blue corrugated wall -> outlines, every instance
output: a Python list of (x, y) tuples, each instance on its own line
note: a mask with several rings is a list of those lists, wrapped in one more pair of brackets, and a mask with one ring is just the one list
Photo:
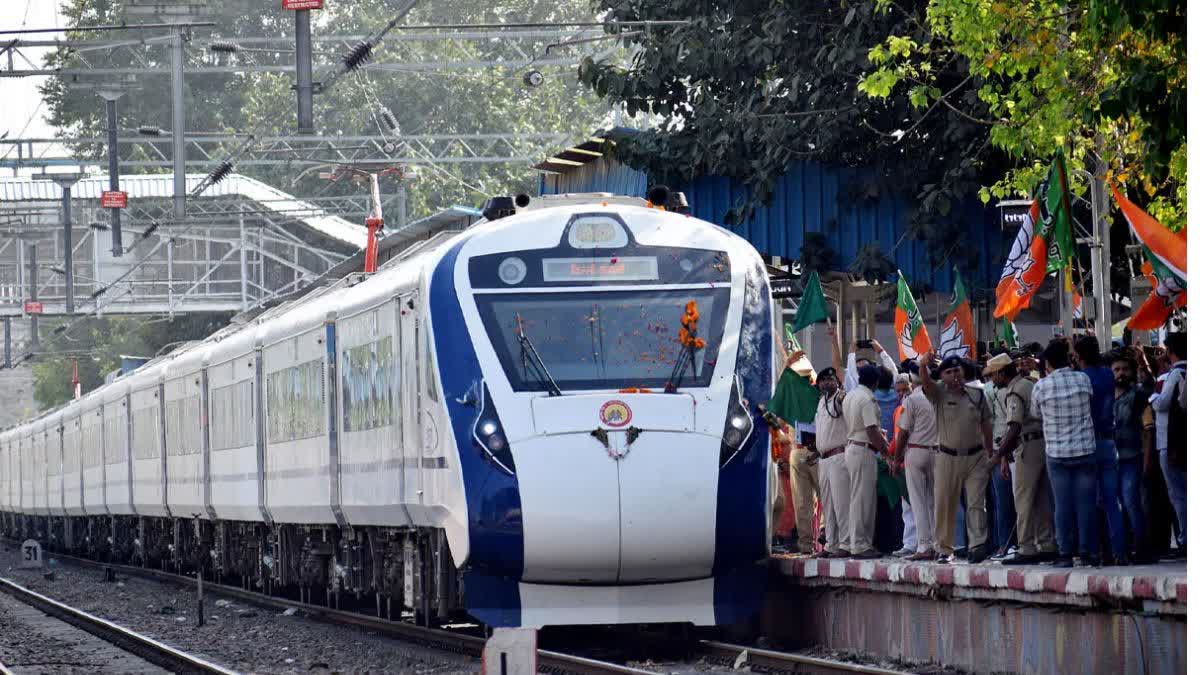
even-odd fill
[[(806, 232), (824, 232), (829, 246), (837, 253), (834, 269), (844, 270), (852, 264), (863, 246), (875, 242), (893, 259), (910, 281), (930, 283), (936, 291), (953, 292), (952, 265), (963, 261), (930, 260), (923, 243), (905, 239), (897, 246), (906, 229), (908, 203), (885, 193), (877, 198), (855, 200), (840, 193), (867, 175), (857, 170), (832, 168), (811, 162), (797, 162), (778, 180), (772, 205), (756, 210), (753, 217), (730, 229), (748, 240), (763, 254), (798, 259)], [(608, 158), (601, 158), (563, 174), (542, 174), (541, 194), (600, 191), (643, 197), (647, 188), (647, 175)], [(958, 207), (950, 217), (972, 232), (971, 240), (980, 258), (976, 272), (963, 272), (969, 287), (992, 288), (998, 276), (1010, 242), (1000, 230), (998, 213), (973, 200)], [(747, 192), (743, 186), (727, 178), (708, 176), (679, 187), (688, 197), (694, 216), (722, 225), (726, 211), (737, 206)]]

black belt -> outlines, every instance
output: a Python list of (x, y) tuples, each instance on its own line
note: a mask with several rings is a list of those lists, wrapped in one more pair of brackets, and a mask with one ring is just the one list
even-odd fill
[(820, 453), (821, 459), (827, 459), (845, 452), (845, 446), (839, 446)]
[(905, 445), (908, 448), (912, 448), (932, 450), (935, 450), (939, 447), (935, 445), (927, 445), (915, 443), (909, 443)]
[(945, 446), (939, 446), (938, 450), (943, 453), (952, 456), (969, 456), (977, 454), (983, 450), (983, 446), (979, 445), (968, 449), (956, 449)]
[(1024, 442), (1038, 440), (1042, 440), (1044, 437), (1043, 432), (1039, 431), (1035, 431), (1021, 434), (1021, 441)]

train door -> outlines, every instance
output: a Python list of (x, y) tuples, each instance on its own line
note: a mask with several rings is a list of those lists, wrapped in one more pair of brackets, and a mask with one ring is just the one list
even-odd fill
[[(417, 299), (415, 292), (398, 297), (399, 309), (397, 313), (398, 329), (398, 354), (396, 376), (399, 380), (400, 406), (400, 431), (398, 438), (400, 443), (404, 469), (402, 473), (404, 502), (411, 507), (423, 504), (423, 486), (421, 465), (420, 402), (420, 381), (418, 331)], [(413, 510), (414, 521), (420, 521), (426, 515)]]

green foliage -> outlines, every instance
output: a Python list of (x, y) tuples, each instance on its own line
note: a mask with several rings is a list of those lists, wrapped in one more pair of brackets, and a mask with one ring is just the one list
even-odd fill
[[(911, 16), (905, 28), (917, 46), (895, 49), (900, 39), (892, 35), (872, 47), (871, 67), (858, 87), (871, 98), (905, 97), (916, 111), (927, 106), (931, 75), (949, 64), (965, 62), (990, 126), (990, 142), (1014, 160), (1014, 170), (979, 193), (982, 200), (1025, 191), (1046, 173), (1042, 163), (1060, 146), (1067, 146), (1072, 167), (1093, 170), (1101, 158), (1115, 180), (1149, 201), (1149, 210), (1170, 226), (1178, 228), (1185, 222), (1186, 186), (1186, 67), (1185, 4), (1176, 0), (1090, 0), (1074, 4), (1056, 0), (1005, 0), (983, 3), (972, 0), (941, 0), (930, 4), (923, 15)], [(900, 9), (896, 3), (881, 0), (877, 9), (884, 14)]]
[[(77, 360), (81, 390), (85, 394), (103, 384), (104, 376), (119, 367), (121, 355), (152, 357), (173, 343), (201, 339), (215, 331), (227, 322), (229, 316), (217, 314), (197, 314), (168, 319), (122, 318), (102, 318), (90, 319), (77, 324), (63, 338), (46, 327), (48, 352), (38, 354), (33, 366), (35, 399), (42, 410), (60, 405), (72, 399), (72, 361)], [(49, 339), (48, 335), (56, 335), (58, 339)]]
[[(537, 89), (523, 86), (520, 71), (489, 69), (462, 71), (370, 71), (346, 79), (314, 98), (314, 124), (321, 134), (382, 135), (388, 128), (376, 114), (382, 106), (394, 113), (404, 134), (563, 132), (582, 137), (600, 126), (607, 108), (581, 86), (575, 73), (560, 67), (542, 68), (547, 81)], [(251, 128), (281, 111), (295, 110), (292, 73), (188, 74), (186, 85), (188, 129), (235, 131)], [(537, 176), (521, 163), (495, 164), (463, 163), (419, 166), (419, 177), (407, 182), (409, 212), (414, 219), (454, 204), (480, 204), (487, 196), (533, 190)], [(410, 24), (590, 20), (587, 0), (464, 0), (451, 3), (419, 3), (405, 21)], [(235, 41), (255, 37), (291, 37), (294, 33), (292, 13), (280, 10), (278, 0), (211, 0), (216, 28), (196, 33), (197, 38), (217, 37)], [(398, 3), (388, 0), (328, 2), (325, 10), (313, 13), (313, 38), (325, 35), (361, 35), (378, 31), (396, 12)], [(95, 96), (69, 91), (59, 78), (49, 78), (44, 88), (52, 123), (83, 135), (103, 135), (103, 109)], [(364, 186), (321, 180), (312, 164), (300, 162), (280, 167), (240, 167), (236, 170), (298, 195), (365, 194)], [(169, 77), (149, 74), (141, 79), (142, 91), (121, 100), (119, 109), (123, 129), (147, 123), (170, 129)], [(411, 43), (403, 49), (428, 61), (512, 59), (511, 48), (477, 42), (456, 46), (440, 41)], [(122, 22), (126, 0), (68, 0), (64, 12), (73, 26)], [(253, 54), (203, 56), (210, 63), (288, 63), (291, 55)], [(287, 134), (295, 132), (295, 115), (287, 114), (268, 133)], [(100, 52), (86, 55), (92, 65), (119, 66), (128, 65)], [(338, 43), (316, 42), (314, 48), (340, 55), (346, 48)], [(371, 60), (397, 60), (386, 41)], [(51, 56), (50, 65), (61, 66), (76, 62), (65, 52)], [(385, 178), (383, 192), (396, 191), (395, 179)], [(76, 39), (95, 38), (95, 33), (71, 34)], [(82, 148), (99, 156), (104, 147)], [(132, 156), (135, 146), (125, 145), (122, 151)], [(325, 73), (318, 67), (313, 77), (319, 81)], [(160, 148), (169, 157), (169, 141)], [(390, 226), (393, 214), (384, 214)], [(194, 44), (189, 52), (201, 53)]]
[[(926, 45), (906, 29), (908, 18), (923, 12), (923, 0), (904, 0), (881, 12), (873, 0), (818, 1), (718, 0), (700, 5), (688, 0), (597, 0), (595, 8), (609, 18), (628, 21), (690, 18), (688, 26), (654, 29), (627, 39), (639, 49), (630, 67), (584, 61), (580, 78), (598, 94), (630, 115), (645, 117), (650, 129), (619, 138), (616, 151), (621, 160), (649, 172), (655, 182), (678, 183), (705, 175), (726, 175), (747, 185), (747, 199), (725, 216), (728, 223), (743, 220), (756, 207), (770, 202), (777, 178), (795, 161), (818, 160), (832, 165), (867, 168), (863, 194), (888, 192), (911, 199), (917, 206), (911, 213), (910, 235), (928, 240), (936, 260), (952, 250), (962, 264), (979, 264), (977, 250), (953, 215), (953, 204), (975, 198), (980, 182), (989, 182), (1004, 173), (1000, 155), (989, 145), (987, 125), (971, 118), (986, 111), (971, 87), (959, 86), (968, 76), (964, 59), (929, 73), (921, 89), (902, 99), (884, 95), (902, 84), (892, 69), (871, 66), (918, 59)], [(877, 73), (863, 85), (872, 93), (859, 89), (867, 71)]]

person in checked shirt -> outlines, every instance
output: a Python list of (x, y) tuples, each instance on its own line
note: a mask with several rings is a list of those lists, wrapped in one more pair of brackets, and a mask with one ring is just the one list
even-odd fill
[(1095, 435), (1091, 412), (1092, 385), (1087, 375), (1070, 368), (1070, 346), (1065, 339), (1056, 339), (1049, 343), (1043, 355), (1049, 373), (1037, 382), (1033, 388), (1030, 415), (1042, 420), (1047, 466), (1052, 488), (1055, 509), (1054, 522), (1059, 554), (1055, 567), (1072, 568), (1074, 555), (1078, 552), (1084, 565), (1098, 566), (1100, 562), (1096, 514), (1098, 479)]

